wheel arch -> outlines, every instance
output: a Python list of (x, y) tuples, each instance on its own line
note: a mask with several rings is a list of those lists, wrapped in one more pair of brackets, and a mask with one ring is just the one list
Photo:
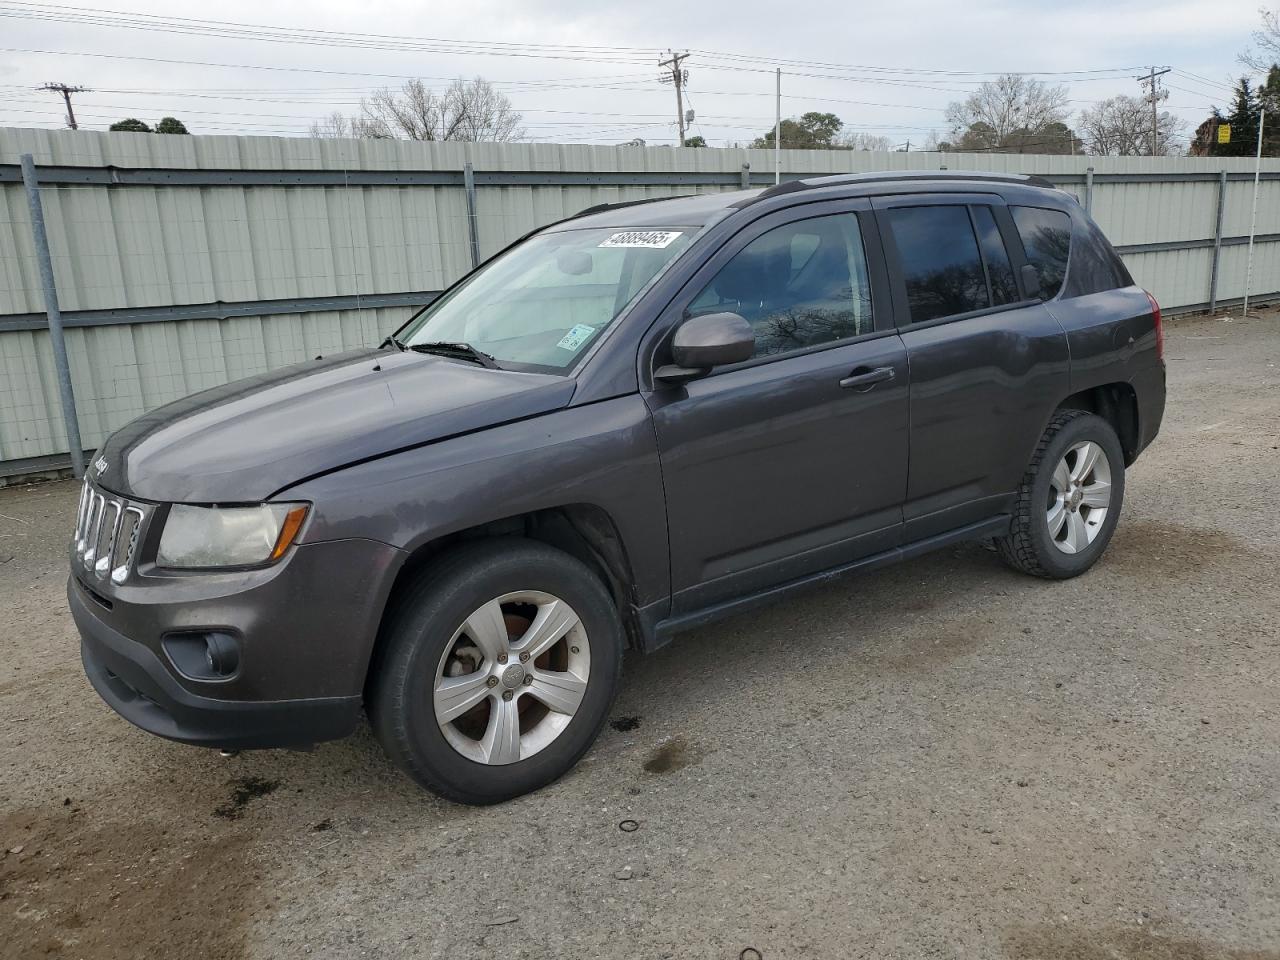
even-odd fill
[(1064, 399), (1055, 410), (1076, 409), (1092, 413), (1107, 421), (1115, 431), (1124, 453), (1126, 467), (1131, 466), (1141, 449), (1141, 434), (1140, 411), (1136, 391), (1129, 382), (1119, 381), (1090, 387), (1079, 391)]
[(581, 561), (596, 574), (605, 585), (617, 606), (628, 647), (646, 649), (643, 623), (638, 615), (633, 569), (622, 536), (612, 516), (603, 508), (591, 503), (571, 503), (484, 522), (425, 541), (411, 551), (399, 569), (387, 596), (365, 678), (365, 689), (375, 673), (386, 638), (386, 628), (398, 601), (421, 572), (459, 546), (480, 540), (513, 537), (539, 542), (563, 551)]

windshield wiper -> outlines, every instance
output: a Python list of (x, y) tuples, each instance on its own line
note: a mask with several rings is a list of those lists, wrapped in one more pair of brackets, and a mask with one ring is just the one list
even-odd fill
[(417, 352), (471, 361), (490, 369), (501, 369), (499, 364), (493, 356), (480, 350), (465, 342), (453, 342), (441, 341), (439, 342), (417, 343), (408, 345), (408, 349)]
[(393, 345), (397, 350), (403, 352), (407, 349), (406, 345), (393, 334), (387, 337), (379, 346), (379, 350)]

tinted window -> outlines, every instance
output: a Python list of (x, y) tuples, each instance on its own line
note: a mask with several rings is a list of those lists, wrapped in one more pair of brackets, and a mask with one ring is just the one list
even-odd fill
[(992, 300), (995, 305), (1017, 302), (1020, 298), (1010, 260), (991, 208), (986, 206), (976, 206), (971, 208), (982, 254), (987, 270)]
[(1062, 286), (1066, 273), (1071, 244), (1071, 221), (1069, 215), (1062, 211), (1033, 207), (1012, 206), (1010, 209), (1023, 243), (1028, 261), (1036, 268), (1041, 284), (1041, 296), (1045, 299), (1050, 299), (1057, 295)]
[(1080, 296), (1131, 285), (1133, 280), (1112, 247), (1095, 223), (1085, 217), (1084, 229), (1073, 245), (1072, 256), (1069, 275), (1063, 293), (1064, 297)]
[(905, 276), (911, 320), (917, 323), (990, 307), (986, 279), (968, 209), (964, 206), (948, 206), (895, 207), (887, 212)]
[(730, 260), (688, 306), (691, 316), (722, 311), (738, 313), (750, 322), (756, 333), (755, 356), (776, 354), (860, 335), (873, 331), (871, 297), (866, 264), (856, 214), (842, 214), (809, 219), (780, 226), (753, 240)]

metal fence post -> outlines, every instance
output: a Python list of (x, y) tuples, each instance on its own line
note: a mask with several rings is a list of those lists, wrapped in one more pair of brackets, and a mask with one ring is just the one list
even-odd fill
[(464, 185), (466, 200), (472, 269), (478, 266), (480, 262), (478, 232), (478, 221), (475, 178), (472, 163), (468, 160), (464, 166)]
[(748, 189), (750, 186), (750, 163), (743, 163), (741, 167), (740, 176), (740, 185), (742, 189)]
[(34, 160), (32, 154), (23, 154), (20, 160), (23, 180), (28, 198), (33, 238), (42, 285), (46, 311), (58, 380), (61, 404), (74, 475), (79, 478), (84, 475), (83, 443), (81, 439), (55, 281)]
[(1087, 214), (1092, 215), (1094, 175), (1094, 166), (1088, 166), (1086, 170), (1085, 181), (1085, 199), (1084, 206)]
[(1220, 173), (1217, 196), (1214, 243), (1209, 288), (1209, 311), (1212, 315), (1216, 308), (1223, 224), (1224, 216), (1224, 204), (1227, 185), (1227, 172), (1224, 168)]

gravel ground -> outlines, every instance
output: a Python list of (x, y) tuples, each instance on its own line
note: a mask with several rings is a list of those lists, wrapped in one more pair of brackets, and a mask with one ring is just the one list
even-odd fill
[(418, 792), (385, 761), (367, 732), (309, 753), (264, 752), (227, 759), (144, 735), (108, 711), (84, 681), (64, 596), (64, 547), (78, 491), (70, 482), (0, 490), (0, 954), (18, 957), (530, 957), (580, 958), (1005, 957), (1017, 960), (1280, 960), (1280, 315), (1244, 322), (1202, 318), (1169, 324), (1170, 410), (1161, 436), (1131, 472), (1125, 514), (1107, 557), (1087, 576), (1057, 585), (1016, 575), (976, 544), (838, 583), (787, 603), (694, 632), (652, 657), (630, 659), (611, 727), (576, 771), (543, 792), (488, 810), (453, 806)]

